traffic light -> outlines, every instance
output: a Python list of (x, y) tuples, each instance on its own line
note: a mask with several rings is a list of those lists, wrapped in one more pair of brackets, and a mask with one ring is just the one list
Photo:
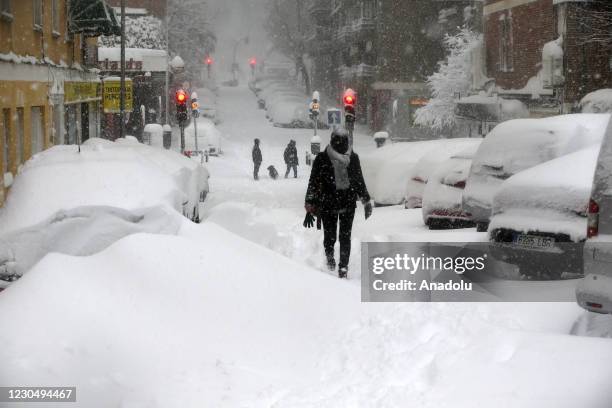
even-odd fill
[(207, 58), (206, 56), (205, 62), (208, 67), (209, 67), (213, 64), (213, 60), (209, 55)]
[(176, 98), (176, 118), (181, 126), (188, 120), (187, 103), (187, 93), (182, 89), (176, 90), (175, 100)]
[(199, 108), (198, 97), (196, 92), (193, 92), (191, 95), (191, 105), (192, 113), (193, 117), (197, 118), (199, 115)]
[(352, 127), (354, 123), (356, 118), (355, 109), (356, 99), (356, 95), (354, 91), (349, 88), (344, 93), (343, 99), (345, 112), (345, 121), (349, 127)]
[(257, 61), (255, 57), (252, 57), (249, 61), (250, 67), (251, 65), (252, 75), (255, 75), (255, 70), (257, 63)]

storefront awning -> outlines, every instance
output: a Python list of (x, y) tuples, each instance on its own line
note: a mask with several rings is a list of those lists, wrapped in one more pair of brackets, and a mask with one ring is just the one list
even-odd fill
[(69, 33), (82, 33), (89, 36), (108, 35), (120, 35), (120, 26), (113, 10), (106, 4), (104, 0), (70, 0), (69, 17)]

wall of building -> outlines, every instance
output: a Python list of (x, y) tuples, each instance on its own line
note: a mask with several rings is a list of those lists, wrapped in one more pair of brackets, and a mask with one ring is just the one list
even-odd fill
[[(498, 86), (504, 89), (522, 89), (531, 78), (537, 75), (541, 68), (542, 62), (542, 51), (544, 44), (557, 38), (555, 27), (555, 15), (553, 7), (553, 0), (488, 0), (484, 8), (484, 26), (487, 74), (495, 79)], [(511, 41), (510, 45), (513, 69), (505, 70), (500, 66), (501, 57), (500, 42), (502, 35), (500, 22), (504, 19), (511, 20)]]
[[(609, 45), (607, 47), (600, 43), (585, 40), (585, 30), (598, 22), (591, 19), (585, 21), (585, 17), (593, 11), (591, 4), (581, 3), (568, 3), (563, 7), (566, 7), (566, 31), (564, 47), (565, 55), (565, 83), (563, 100), (567, 106), (566, 111), (575, 108), (579, 101), (587, 94), (598, 89), (612, 87), (612, 70), (610, 64), (612, 51)], [(582, 21), (587, 26), (581, 26)]]
[[(34, 1), (14, 1), (10, 2), (12, 18), (0, 19), (0, 65), (0, 206), (4, 200), (8, 186), (4, 184), (5, 172), (15, 176), (20, 166), (34, 154), (47, 148), (56, 143), (63, 143), (66, 126), (76, 135), (84, 134), (82, 124), (96, 118), (99, 96), (97, 92), (98, 75), (82, 70), (81, 35), (69, 36), (67, 32), (66, 0), (43, 1), (42, 25), (35, 27), (33, 12)], [(57, 5), (56, 26), (53, 26), (53, 4)], [(65, 115), (67, 111), (79, 113), (69, 118)], [(97, 131), (94, 127), (88, 136), (98, 136)], [(89, 115), (80, 116), (81, 110)], [(69, 68), (76, 64), (79, 69)]]

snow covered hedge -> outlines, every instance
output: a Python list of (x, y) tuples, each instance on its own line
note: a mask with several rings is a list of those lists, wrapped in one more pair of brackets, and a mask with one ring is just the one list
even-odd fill
[(601, 89), (588, 94), (581, 100), (580, 105), (583, 113), (612, 113), (612, 89)]
[[(161, 20), (153, 16), (137, 16), (139, 17), (126, 16), (126, 48), (133, 48), (158, 49), (166, 49), (165, 35), (163, 25)], [(101, 47), (108, 47), (113, 48), (120, 47), (121, 40), (119, 36), (100, 36), (97, 43)]]

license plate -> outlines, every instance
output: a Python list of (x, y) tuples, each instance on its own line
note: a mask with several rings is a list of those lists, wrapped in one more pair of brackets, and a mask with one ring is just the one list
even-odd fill
[(515, 243), (522, 246), (533, 248), (550, 248), (554, 247), (555, 242), (554, 238), (546, 237), (531, 235), (519, 234), (515, 239)]

